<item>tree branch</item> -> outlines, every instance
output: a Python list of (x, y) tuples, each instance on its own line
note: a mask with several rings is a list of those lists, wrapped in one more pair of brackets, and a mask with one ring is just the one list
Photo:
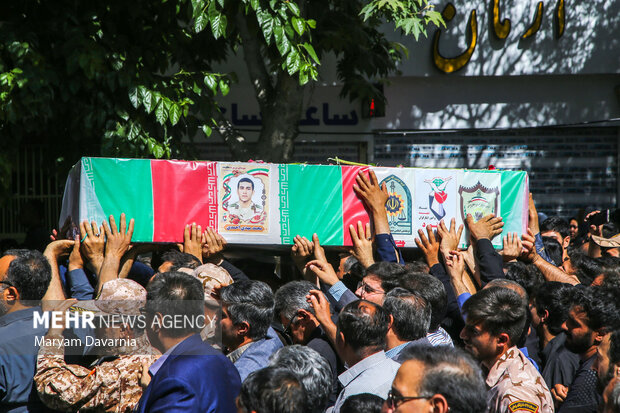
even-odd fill
[(245, 16), (239, 13), (235, 17), (240, 36), (242, 40), (244, 55), (244, 59), (246, 63), (251, 81), (256, 93), (257, 99), (261, 109), (263, 112), (270, 98), (273, 94), (273, 86), (261, 52), (261, 44), (258, 36), (262, 36), (262, 34), (252, 35), (248, 27), (248, 22)]
[(229, 120), (228, 121), (218, 109), (213, 114), (213, 118), (217, 123), (217, 129), (230, 150), (235, 160), (242, 161), (246, 161), (250, 159), (247, 139), (236, 130)]

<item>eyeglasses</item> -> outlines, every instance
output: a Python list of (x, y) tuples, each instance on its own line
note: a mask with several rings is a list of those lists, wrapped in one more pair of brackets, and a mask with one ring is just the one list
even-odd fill
[(383, 291), (378, 290), (365, 283), (364, 281), (360, 281), (357, 285), (357, 290), (362, 289), (361, 293), (362, 295), (369, 294), (385, 294), (385, 292)]
[(295, 320), (298, 316), (298, 314), (295, 314), (290, 320), (287, 326), (282, 333), (289, 342), (292, 343), (293, 341), (293, 337), (292, 337), (290, 329)]
[(429, 399), (433, 396), (416, 396), (410, 397), (398, 396), (394, 394), (393, 390), (390, 390), (387, 396), (386, 403), (390, 409), (395, 409), (402, 404), (413, 400), (424, 399)]

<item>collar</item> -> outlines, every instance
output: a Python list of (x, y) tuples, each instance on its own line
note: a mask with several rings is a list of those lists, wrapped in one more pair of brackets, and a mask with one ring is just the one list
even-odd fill
[(32, 307), (21, 310), (15, 311), (4, 315), (0, 317), (0, 327), (5, 327), (15, 322), (30, 319), (34, 317), (34, 312), (42, 312), (41, 307), (37, 306), (36, 307)]
[(155, 376), (167, 359), (176, 348), (178, 346), (185, 340), (183, 340), (170, 348), (155, 361), (149, 368), (149, 373), (151, 377)]
[(514, 360), (518, 359), (522, 359), (525, 357), (523, 355), (515, 345), (506, 351), (496, 362), (489, 371), (487, 376), (486, 383), (490, 388), (494, 387), (499, 381), (509, 366)]
[(227, 358), (233, 363), (235, 363), (243, 354), (254, 342), (252, 341), (244, 345), (227, 354)]
[(387, 359), (386, 353), (382, 350), (372, 355), (367, 357), (356, 364), (338, 376), (338, 378), (342, 385), (346, 387), (350, 383), (365, 371)]
[(412, 342), (406, 342), (404, 343), (399, 345), (393, 348), (386, 351), (385, 354), (387, 358), (393, 359), (400, 354), (403, 349)]

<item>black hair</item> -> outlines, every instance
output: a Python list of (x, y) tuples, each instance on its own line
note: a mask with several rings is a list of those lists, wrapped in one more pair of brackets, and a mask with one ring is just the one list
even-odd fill
[(368, 393), (363, 393), (359, 394), (353, 395), (346, 399), (340, 408), (340, 413), (380, 413), (384, 402), (382, 398), (376, 395)]
[(307, 404), (307, 397), (303, 386), (301, 382), (295, 374), (287, 369), (273, 366), (270, 366), (253, 372), (246, 378), (241, 387), (238, 402), (243, 411), (247, 413), (254, 411), (258, 413), (305, 413), (309, 411), (309, 406)]
[(572, 266), (576, 268), (576, 276), (582, 284), (587, 286), (591, 284), (594, 279), (604, 271), (600, 261), (587, 255), (581, 251), (575, 250), (570, 256)]
[(242, 182), (247, 182), (251, 184), (252, 188), (253, 191), (254, 189), (254, 183), (251, 178), (244, 177), (239, 180), (237, 184), (237, 190)]
[(542, 222), (540, 226), (540, 230), (541, 234), (548, 231), (552, 231), (556, 232), (560, 234), (563, 240), (570, 235), (570, 230), (569, 223), (565, 219), (558, 217), (549, 217)]
[[(386, 335), (388, 330), (389, 318), (388, 312), (382, 307), (374, 303), (364, 300), (357, 300), (346, 305), (340, 313), (337, 322), (338, 332), (342, 333), (347, 344), (357, 351), (367, 348), (373, 348), (381, 350), (385, 347)], [(369, 307), (372, 307), (374, 311), (371, 311)]]
[(587, 319), (586, 325), (592, 330), (600, 330), (603, 332), (607, 332), (611, 330), (620, 328), (620, 307), (618, 304), (618, 297), (620, 297), (620, 292), (616, 289), (599, 286), (591, 286), (586, 288), (578, 289), (571, 294), (570, 299), (571, 307), (576, 307), (580, 310), (586, 313)]
[(506, 266), (507, 270), (505, 276), (507, 280), (513, 281), (520, 285), (527, 293), (528, 297), (533, 298), (533, 296), (543, 284), (545, 280), (542, 274), (534, 264), (526, 264), (520, 261), (507, 263)]
[(558, 282), (547, 282), (541, 286), (533, 297), (535, 307), (540, 317), (545, 311), (549, 311), (546, 323), (550, 333), (554, 335), (559, 335), (562, 331), (562, 324), (566, 321), (570, 307), (569, 301), (567, 297), (570, 297), (572, 291), (575, 287), (569, 284)]
[(512, 345), (516, 345), (521, 337), (523, 333), (527, 319), (526, 301), (519, 294), (510, 289), (502, 287), (491, 287), (480, 290), (465, 302), (462, 309), (467, 317), (467, 321), (474, 324), (481, 323), (484, 329), (494, 336), (498, 336), (502, 333), (506, 333), (509, 337)]
[(431, 319), (431, 307), (425, 298), (420, 294), (414, 291), (410, 291), (403, 288), (397, 287), (386, 294), (383, 304), (383, 308), (393, 317), (392, 329), (398, 338), (403, 341), (412, 341), (425, 337), (428, 332)]
[(431, 318), (429, 327), (429, 331), (434, 332), (439, 328), (440, 324), (447, 314), (447, 294), (443, 283), (435, 277), (429, 274), (420, 272), (410, 272), (402, 277), (401, 286), (408, 290), (417, 292), (430, 304), (431, 310)]
[(227, 311), (230, 316), (231, 320), (235, 325), (244, 322), (249, 323), (248, 337), (253, 340), (263, 339), (266, 335), (274, 314), (274, 295), (270, 287), (265, 282), (254, 280), (243, 280), (224, 287), (220, 290), (220, 294), (222, 305), (226, 307)]
[(419, 384), (418, 395), (431, 397), (436, 394), (442, 394), (446, 399), (451, 413), (483, 413), (486, 409), (486, 385), (480, 368), (470, 355), (460, 349), (447, 346), (418, 346), (405, 350), (403, 354), (405, 359), (404, 366), (407, 360), (416, 360), (424, 364), (423, 372), (424, 376)]
[(7, 271), (5, 280), (17, 289), (20, 301), (40, 301), (45, 294), (49, 286), (51, 279), (51, 268), (49, 263), (42, 253), (36, 250), (19, 249), (7, 250), (4, 256), (13, 256), (15, 257), (10, 263)]
[(172, 266), (169, 271), (177, 271), (181, 268), (185, 268), (194, 269), (201, 265), (200, 260), (192, 254), (186, 253), (181, 252), (175, 249), (171, 249), (163, 253), (161, 257), (161, 261), (164, 262), (168, 261), (172, 263)]
[(169, 337), (178, 338), (194, 333), (200, 332), (203, 323), (199, 322), (204, 315), (204, 290), (201, 282), (196, 278), (187, 274), (173, 271), (162, 274), (156, 274), (147, 286), (147, 300), (145, 306), (146, 313), (152, 315), (159, 312), (165, 317), (184, 317), (184, 322), (169, 328), (162, 328), (163, 333)]
[(405, 267), (408, 271), (412, 272), (421, 273), (429, 273), (430, 269), (427, 263), (423, 260), (416, 260), (406, 264)]
[(375, 275), (380, 279), (382, 288), (387, 294), (390, 290), (399, 286), (402, 278), (407, 272), (404, 266), (396, 263), (388, 262), (378, 262), (368, 267), (366, 271), (366, 276)]
[(547, 254), (552, 261), (555, 266), (558, 267), (563, 264), (563, 252), (562, 245), (554, 237), (546, 236), (542, 238), (544, 247)]

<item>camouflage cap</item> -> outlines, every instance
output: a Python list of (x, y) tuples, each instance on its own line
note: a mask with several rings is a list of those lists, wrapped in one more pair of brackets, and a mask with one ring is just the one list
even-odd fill
[(95, 300), (83, 301), (79, 301), (72, 309), (79, 311), (91, 311), (98, 315), (114, 314), (133, 315), (140, 315), (140, 309), (146, 304), (146, 291), (144, 287), (132, 280), (121, 278), (108, 281), (102, 287), (100, 294)]
[(602, 247), (607, 248), (615, 248), (620, 247), (620, 234), (618, 234), (614, 236), (609, 238), (606, 238), (599, 236), (592, 235), (592, 240), (597, 244)]
[(216, 301), (212, 294), (215, 290), (233, 283), (234, 281), (228, 272), (224, 269), (214, 264), (208, 263), (200, 266), (195, 269), (193, 275), (195, 277), (203, 284), (205, 296), (205, 301), (216, 302)]

